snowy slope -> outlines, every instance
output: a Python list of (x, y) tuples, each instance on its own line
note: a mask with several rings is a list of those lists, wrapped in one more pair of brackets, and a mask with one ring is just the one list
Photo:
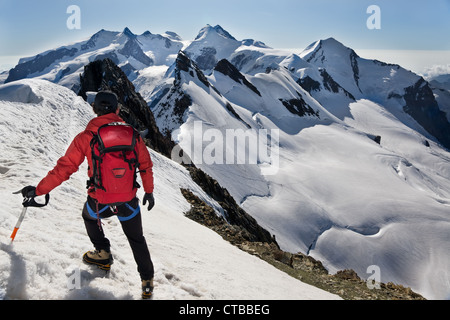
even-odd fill
[[(195, 64), (180, 73), (172, 88), (190, 96), (193, 101), (183, 116), (183, 122), (174, 127), (173, 110), (164, 108), (175, 105), (176, 96), (168, 95), (155, 106), (157, 120), (166, 119), (159, 126), (174, 131), (175, 138), (198, 166), (218, 180), (261, 225), (275, 235), (278, 242), (285, 250), (306, 252), (322, 261), (331, 272), (351, 267), (362, 277), (368, 277), (367, 268), (373, 265), (380, 267), (382, 282), (391, 281), (409, 286), (429, 298), (448, 298), (450, 291), (449, 256), (448, 235), (450, 231), (449, 207), (450, 203), (450, 154), (418, 131), (412, 129), (418, 127), (411, 118), (367, 99), (347, 101), (347, 116), (337, 118), (308, 94), (289, 76), (289, 70), (283, 68), (244, 77), (259, 90), (259, 96), (243, 83), (214, 70), (207, 79), (221, 94), (196, 77)], [(262, 175), (263, 158), (258, 164), (238, 164), (208, 163), (204, 160), (215, 140), (203, 134), (210, 128), (223, 133), (227, 130), (247, 130), (254, 129), (279, 129), (279, 169), (276, 175)], [(289, 112), (278, 99), (300, 97), (321, 117), (312, 115), (300, 116)], [(225, 106), (228, 102), (239, 116), (232, 115)], [(372, 138), (381, 135), (381, 146)], [(226, 154), (232, 148), (224, 140)], [(237, 148), (251, 150), (242, 143)], [(195, 135), (199, 127), (203, 136)]]
[[(339, 125), (313, 127), (302, 130), (299, 134), (281, 142), (292, 147), (281, 150), (280, 171), (276, 176), (267, 177), (270, 193), (267, 197), (247, 197), (242, 206), (256, 218), (261, 225), (276, 234), (278, 242), (290, 251), (301, 250), (322, 261), (331, 273), (351, 266), (361, 277), (368, 277), (367, 268), (372, 265), (380, 266), (382, 280), (406, 284), (430, 298), (448, 298), (450, 254), (448, 243), (449, 225), (449, 154), (433, 144), (431, 151), (422, 144), (424, 139), (386, 114), (386, 110), (365, 100), (351, 105), (356, 120), (353, 124), (363, 131)], [(384, 126), (382, 148), (363, 133), (369, 128), (364, 121), (370, 124)]]
[[(30, 208), (12, 246), (8, 241), (21, 209), (21, 196), (11, 194), (24, 186), (37, 183), (54, 164), (76, 134), (81, 131), (93, 115), (88, 104), (70, 90), (43, 80), (22, 80), (0, 86), (0, 137), (1, 141), (0, 164), (1, 185), (0, 232), (0, 299), (140, 299), (140, 282), (128, 243), (121, 230), (119, 222), (113, 218), (104, 221), (107, 235), (111, 239), (115, 261), (109, 276), (105, 277), (81, 262), (81, 255), (92, 248), (84, 229), (81, 212), (85, 197), (86, 164), (66, 182), (52, 192), (49, 205), (43, 209)], [(338, 297), (305, 284), (288, 276), (257, 258), (249, 255), (231, 245), (215, 233), (186, 218), (182, 213), (190, 209), (180, 192), (180, 187), (189, 189), (214, 207), (215, 203), (193, 182), (185, 169), (168, 159), (152, 152), (152, 158), (154, 162), (156, 207), (149, 213), (144, 210), (143, 217), (144, 230), (155, 265), (155, 299), (334, 299)], [(80, 287), (69, 291), (68, 284), (79, 273), (81, 281)]]

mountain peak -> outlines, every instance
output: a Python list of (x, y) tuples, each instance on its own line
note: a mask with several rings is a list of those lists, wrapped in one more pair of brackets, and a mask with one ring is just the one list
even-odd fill
[(206, 26), (201, 29), (199, 33), (195, 39), (196, 40), (203, 38), (212, 33), (215, 33), (225, 38), (233, 40), (236, 40), (232, 35), (225, 30), (219, 25), (217, 25), (213, 27), (211, 25), (207, 24)]
[(300, 57), (305, 60), (309, 62), (314, 58), (318, 58), (317, 57), (318, 52), (320, 56), (327, 55), (338, 55), (342, 56), (349, 55), (353, 58), (359, 57), (354, 50), (346, 46), (331, 36), (330, 38), (319, 40), (311, 44), (300, 53)]
[(330, 38), (319, 40), (319, 41), (324, 44), (335, 45), (339, 45), (344, 46), (343, 44), (334, 38), (332, 37), (328, 37)]
[(180, 41), (182, 41), (182, 38), (176, 33), (171, 31), (167, 31), (162, 35), (169, 38), (173, 40)]
[(345, 45), (334, 38), (332, 37), (331, 37), (324, 40), (320, 40), (320, 42), (323, 48), (325, 48), (328, 50), (342, 51), (346, 51), (354, 53), (354, 50), (349, 47), (345, 46)]
[(133, 39), (137, 37), (128, 27), (125, 27), (122, 33), (128, 37)]

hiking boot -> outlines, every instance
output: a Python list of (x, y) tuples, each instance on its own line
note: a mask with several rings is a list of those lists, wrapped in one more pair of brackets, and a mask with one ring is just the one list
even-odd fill
[(106, 271), (109, 271), (113, 262), (113, 258), (111, 253), (106, 251), (102, 249), (102, 250), (89, 251), (84, 254), (83, 257), (83, 261), (88, 264), (92, 264), (97, 266), (99, 268)]
[(150, 299), (152, 296), (154, 286), (153, 285), (153, 278), (150, 280), (143, 280), (142, 283), (142, 298), (145, 299)]

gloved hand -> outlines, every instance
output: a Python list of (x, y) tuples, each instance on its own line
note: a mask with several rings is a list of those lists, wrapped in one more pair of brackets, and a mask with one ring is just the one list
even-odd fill
[(49, 201), (50, 197), (49, 193), (45, 195), (45, 203), (42, 204), (35, 201), (35, 197), (37, 197), (36, 192), (36, 187), (32, 186), (28, 186), (16, 192), (13, 194), (17, 194), (21, 193), (24, 198), (22, 203), (24, 207), (43, 207), (47, 205)]
[(143, 198), (143, 205), (145, 206), (147, 201), (149, 202), (148, 205), (148, 211), (149, 211), (154, 207), (155, 203), (155, 202), (154, 198), (153, 193), (145, 193), (144, 197)]
[(22, 189), (21, 192), (24, 198), (32, 198), (36, 197), (36, 187), (32, 186), (27, 186)]

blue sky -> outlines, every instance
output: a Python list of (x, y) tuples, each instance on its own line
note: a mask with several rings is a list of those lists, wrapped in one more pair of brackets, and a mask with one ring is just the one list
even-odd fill
[[(148, 30), (153, 33), (176, 32), (185, 40), (193, 40), (201, 28), (207, 24), (220, 25), (238, 39), (251, 38), (262, 41), (273, 48), (304, 48), (316, 40), (333, 37), (346, 45), (355, 49), (378, 50), (450, 50), (450, 0), (292, 0), (230, 0), (226, 1), (208, 0), (129, 0), (125, 1), (111, 0), (0, 0), (0, 66), (10, 63), (19, 57), (31, 56), (46, 50), (88, 38), (100, 29), (121, 31), (128, 26), (136, 35)], [(70, 15), (66, 12), (69, 5), (78, 5), (81, 12), (81, 29), (71, 30), (67, 28), (66, 22)], [(366, 12), (370, 4), (379, 6), (381, 14), (381, 29), (371, 30), (367, 28), (366, 21), (371, 15)]]

